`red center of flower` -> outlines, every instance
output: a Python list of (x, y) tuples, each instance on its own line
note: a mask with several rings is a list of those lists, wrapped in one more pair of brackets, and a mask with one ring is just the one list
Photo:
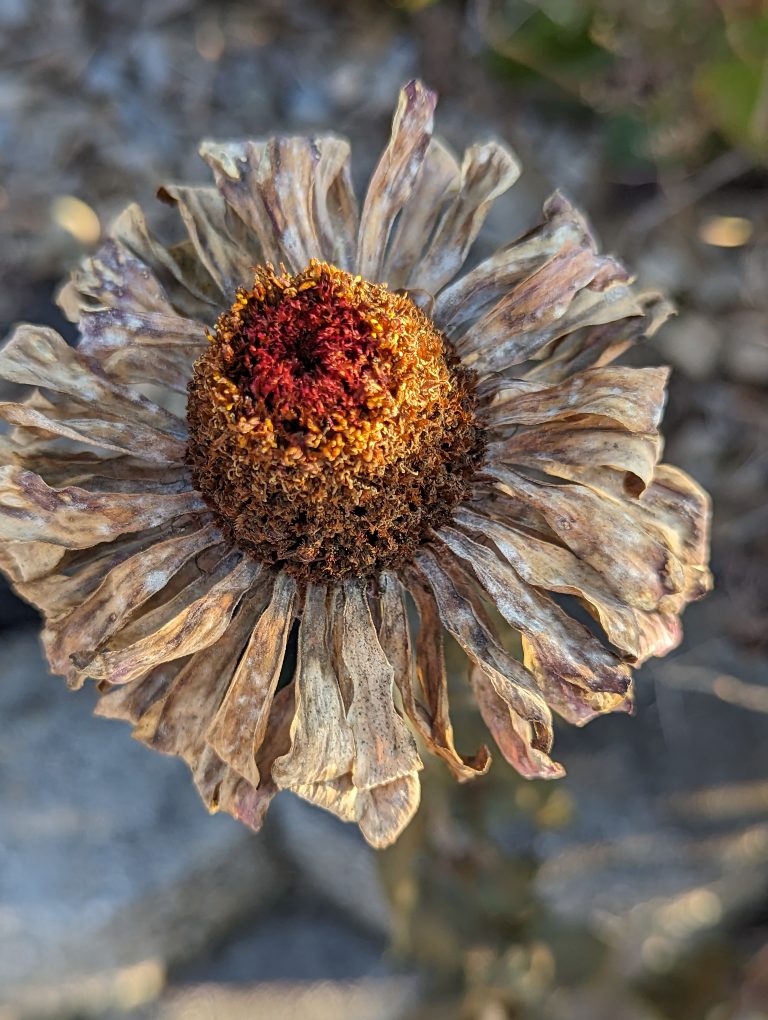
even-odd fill
[(196, 364), (188, 392), (189, 458), (194, 482), (234, 543), (257, 559), (319, 581), (346, 576), (369, 576), (410, 556), (432, 528), (442, 525), (465, 493), (483, 450), (482, 436), (474, 418), (472, 379), (457, 363), (442, 335), (409, 298), (324, 263), (313, 261), (300, 274), (277, 273), (271, 265), (256, 267), (252, 289), (242, 288), (209, 335), (209, 348)]
[(294, 295), (283, 295), (277, 303), (251, 301), (242, 309), (238, 333), (230, 339), (231, 356), (227, 376), (284, 425), (295, 422), (302, 425), (312, 418), (322, 427), (330, 425), (342, 415), (346, 418), (365, 401), (372, 383), (387, 386), (387, 373), (376, 355), (378, 340), (370, 323), (348, 297), (339, 293), (334, 279), (322, 278)]

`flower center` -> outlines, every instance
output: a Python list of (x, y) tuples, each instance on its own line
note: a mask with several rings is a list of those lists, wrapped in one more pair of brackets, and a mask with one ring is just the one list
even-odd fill
[(314, 260), (301, 274), (277, 274), (271, 264), (257, 268), (252, 290), (238, 290), (233, 306), (219, 317), (205, 354), (197, 361), (188, 393), (189, 457), (195, 483), (233, 541), (258, 560), (284, 568), (303, 579), (324, 580), (352, 575), (363, 576), (403, 563), (433, 527), (441, 526), (464, 495), (483, 452), (482, 434), (475, 420), (472, 379), (451, 353), (443, 336), (409, 298)]

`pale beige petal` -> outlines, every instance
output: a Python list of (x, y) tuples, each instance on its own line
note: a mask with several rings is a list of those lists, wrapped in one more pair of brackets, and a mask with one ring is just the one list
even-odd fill
[[(258, 240), (264, 259), (278, 266), (282, 261), (292, 273), (301, 271), (312, 258), (338, 260), (350, 263), (355, 224), (355, 212), (349, 178), (349, 148), (347, 142), (330, 136), (317, 138), (273, 138), (264, 143), (246, 142), (238, 152), (232, 153), (205, 142), (200, 153), (213, 169), (216, 185), (229, 205), (253, 232)], [(340, 199), (345, 205), (341, 215), (334, 206)]]
[(358, 793), (357, 823), (366, 841), (376, 849), (382, 849), (393, 844), (410, 822), (418, 809), (420, 798), (420, 783), (417, 773), (409, 773), (390, 782)]
[(489, 465), (485, 472), (498, 480), (502, 486), (541, 512), (557, 536), (580, 558), (602, 574), (618, 597), (635, 607), (647, 610), (674, 608), (674, 598), (686, 588), (684, 566), (660, 533), (640, 519), (640, 500), (631, 502), (606, 499), (604, 495), (581, 485), (555, 485), (526, 478), (511, 469), (497, 465)]
[(640, 315), (601, 324), (576, 333), (562, 341), (547, 359), (529, 369), (526, 373), (526, 379), (533, 379), (550, 384), (559, 382), (576, 373), (580, 373), (594, 366), (605, 366), (612, 362), (631, 346), (643, 338), (652, 336), (673, 313), (673, 306), (659, 294), (650, 292), (636, 294), (635, 299), (641, 311)]
[(527, 531), (521, 532), (497, 522), (485, 515), (468, 509), (459, 509), (454, 516), (455, 522), (462, 527), (490, 539), (522, 579), (532, 586), (579, 597), (599, 621), (611, 643), (637, 664), (652, 656), (664, 655), (678, 645), (682, 635), (677, 615), (643, 611), (632, 607), (611, 589), (603, 576), (565, 547), (544, 541)]
[(156, 701), (164, 696), (179, 673), (189, 660), (182, 659), (163, 663), (144, 675), (126, 684), (114, 687), (105, 682), (98, 686), (105, 688), (94, 709), (94, 714), (101, 717), (122, 720), (136, 724), (151, 708)]
[[(43, 611), (48, 621), (52, 621), (72, 611), (96, 590), (110, 571), (135, 553), (167, 538), (198, 528), (198, 518), (191, 518), (192, 523), (189, 528), (173, 526), (167, 529), (161, 528), (151, 529), (138, 535), (129, 534), (110, 543), (69, 552), (60, 546), (50, 546), (60, 552), (54, 571), (46, 571), (38, 577), (25, 578), (16, 585), (16, 589), (23, 598)], [(15, 543), (5, 543), (3, 548), (10, 548)], [(19, 543), (23, 548), (34, 543)]]
[(441, 218), (423, 256), (413, 268), (407, 287), (435, 294), (453, 278), (462, 266), (487, 216), (493, 201), (516, 182), (522, 170), (515, 156), (505, 147), (495, 142), (470, 146), (464, 155), (458, 193)]
[(160, 662), (181, 657), (214, 645), (225, 632), (240, 599), (257, 578), (261, 568), (250, 559), (243, 559), (228, 575), (156, 632), (128, 646), (101, 651), (90, 661), (77, 663), (82, 674), (100, 680), (106, 680), (114, 684), (125, 683), (146, 672)]
[(57, 301), (67, 317), (76, 322), (84, 311), (98, 311), (118, 305), (125, 310), (141, 314), (156, 312), (166, 316), (172, 316), (176, 314), (162, 285), (146, 263), (137, 257), (127, 247), (114, 237), (108, 237), (93, 255), (85, 259), (72, 273), (57, 295)]
[(243, 781), (237, 782), (237, 776), (230, 768), (216, 794), (218, 807), (232, 815), (255, 831), (259, 831), (264, 821), (270, 803), (279, 790), (272, 778), (272, 766), (276, 758), (286, 753), (290, 746), (290, 725), (294, 710), (294, 696), (293, 683), (277, 692), (273, 699), (264, 740), (256, 755), (256, 768), (261, 778), (257, 788)]
[(132, 493), (91, 493), (79, 487), (51, 488), (35, 473), (15, 467), (3, 465), (0, 469), (0, 538), (12, 541), (43, 541), (73, 549), (86, 548), (101, 542), (108, 542), (125, 533), (142, 531), (186, 514), (205, 510), (205, 505), (196, 492), (184, 492), (171, 495)]
[(394, 670), (395, 680), (401, 695), (406, 715), (429, 750), (445, 760), (458, 780), (466, 780), (485, 773), (490, 765), (490, 756), (485, 746), (474, 756), (466, 757), (459, 754), (455, 747), (453, 729), (449, 714), (447, 679), (444, 659), (442, 630), (434, 600), (430, 592), (420, 586), (415, 597), (421, 620), (417, 641), (418, 680), (421, 693), (417, 694), (414, 663), (403, 591), (395, 575), (384, 571), (378, 579), (381, 618), (378, 630), (380, 643)]
[(384, 784), (363, 791), (356, 787), (348, 775), (323, 783), (317, 783), (295, 788), (291, 790), (315, 805), (332, 812), (343, 821), (357, 823), (366, 841), (374, 848), (381, 849), (393, 844), (412, 819), (418, 808), (420, 797), (420, 785), (417, 773), (411, 773)]
[(343, 587), (343, 618), (339, 670), (345, 674), (354, 694), (346, 717), (355, 742), (355, 756), (352, 771), (353, 784), (360, 789), (370, 789), (414, 772), (423, 767), (413, 737), (395, 708), (393, 697), (394, 672), (379, 643), (364, 590), (360, 581), (345, 581)]
[(397, 221), (382, 275), (392, 289), (405, 287), (411, 274), (431, 236), (445, 204), (451, 201), (458, 190), (461, 170), (452, 153), (439, 140), (432, 138), (427, 149), (422, 166), (409, 197)]
[(217, 285), (224, 305), (231, 303), (238, 286), (250, 286), (254, 267), (262, 261), (261, 251), (255, 236), (247, 230), (241, 220), (236, 217), (218, 190), (212, 187), (188, 187), (177, 185), (166, 185), (159, 190), (158, 197), (177, 208), (200, 261), (206, 268)]
[[(450, 555), (443, 557), (428, 547), (424, 547), (417, 556), (416, 562), (423, 577), (434, 595), (443, 626), (455, 639), (470, 659), (484, 669), (501, 695), (511, 704), (530, 731), (530, 744), (546, 752), (551, 748), (553, 739), (551, 714), (534, 677), (494, 639), (491, 627), (480, 605), (480, 598), (472, 597), (465, 580), (453, 567)], [(417, 587), (409, 585), (410, 591), (415, 592)]]
[(166, 464), (183, 464), (186, 458), (186, 441), (138, 422), (116, 421), (87, 417), (72, 417), (67, 409), (53, 408), (46, 414), (25, 404), (0, 402), (0, 419), (17, 426), (38, 429), (80, 443), (118, 452), (127, 452), (139, 458)]
[(185, 422), (140, 394), (108, 379), (98, 363), (72, 348), (52, 329), (22, 325), (18, 328), (5, 346), (0, 351), (0, 377), (16, 383), (38, 387), (65, 395), (75, 402), (88, 407), (99, 407), (101, 412), (133, 422), (139, 422), (182, 439), (186, 437), (187, 431)]
[(64, 547), (43, 542), (4, 541), (0, 546), (0, 568), (17, 587), (23, 583), (34, 581), (51, 573), (65, 554)]
[(489, 462), (529, 467), (562, 478), (580, 481), (583, 469), (593, 473), (607, 467), (625, 474), (624, 487), (627, 494), (638, 495), (652, 480), (655, 468), (661, 456), (662, 441), (658, 432), (643, 434), (630, 432), (620, 429), (587, 427), (586, 423), (578, 422), (571, 425), (566, 423), (550, 423), (536, 427), (521, 427), (511, 436), (488, 445), (487, 454)]
[(646, 491), (637, 509), (647, 521), (663, 534), (672, 549), (684, 565), (686, 580), (684, 592), (686, 601), (699, 598), (711, 589), (712, 577), (708, 568), (711, 515), (711, 500), (707, 493), (683, 471), (671, 465), (662, 464), (657, 467), (653, 482)]
[(242, 554), (226, 542), (212, 547), (186, 563), (161, 591), (149, 601), (140, 615), (129, 621), (120, 633), (113, 638), (111, 645), (117, 648), (123, 648), (148, 638), (155, 634), (207, 593), (213, 586), (229, 575), (242, 559)]
[(493, 254), (468, 273), (464, 274), (439, 294), (434, 307), (434, 318), (440, 327), (455, 335), (457, 328), (476, 319), (483, 312), (521, 282), (543, 268), (558, 252), (580, 248), (595, 249), (588, 226), (579, 212), (560, 193), (555, 193), (544, 205), (544, 222), (533, 230)]
[(104, 642), (120, 630), (148, 599), (164, 588), (170, 579), (190, 559), (221, 540), (221, 535), (213, 524), (187, 535), (158, 542), (126, 559), (109, 571), (94, 593), (82, 601), (68, 614), (48, 623), (42, 635), (43, 643), (52, 671), (74, 678), (79, 671), (73, 669), (71, 659), (73, 655), (89, 660)]
[(254, 757), (264, 739), (271, 706), (283, 664), (288, 637), (293, 623), (297, 589), (295, 579), (281, 571), (275, 580), (270, 603), (261, 615), (250, 638), (226, 695), (206, 735), (206, 739), (221, 758), (254, 786), (258, 785), (260, 778)]
[(515, 364), (545, 357), (554, 341), (584, 327), (641, 315), (643, 310), (628, 283), (628, 274), (617, 261), (607, 256), (598, 256), (588, 249), (572, 249), (562, 253), (504, 297), (474, 324), (456, 345), (465, 363), (481, 375), (503, 371)]
[(665, 368), (639, 368), (612, 366), (589, 369), (554, 385), (531, 380), (501, 380), (494, 388), (493, 396), (481, 413), (492, 427), (519, 425), (531, 426), (586, 416), (614, 421), (632, 433), (651, 433), (658, 429), (664, 408), (669, 370)]
[(160, 281), (173, 309), (186, 318), (208, 320), (219, 302), (218, 288), (198, 256), (191, 241), (184, 242), (168, 247), (153, 238), (148, 228), (143, 211), (133, 202), (119, 215), (110, 228), (110, 235), (146, 265)]
[(551, 600), (523, 582), (514, 570), (491, 550), (452, 528), (443, 528), (438, 533), (444, 545), (467, 564), (506, 621), (526, 638), (532, 653), (526, 663), (541, 684), (541, 677), (551, 674), (588, 691), (606, 692), (616, 697), (617, 703), (623, 701), (631, 678), (628, 667), (607, 650), (585, 627), (569, 617)]
[(352, 773), (355, 750), (353, 734), (347, 719), (329, 647), (330, 627), (327, 610), (327, 588), (320, 585), (308, 584), (299, 632), (295, 687), (296, 708), (291, 727), (291, 749), (276, 760), (271, 773), (278, 786), (292, 788), (334, 780)]
[(512, 705), (501, 696), (488, 674), (476, 663), (471, 669), (470, 679), (481, 715), (506, 761), (522, 775), (530, 779), (560, 779), (565, 773), (565, 769), (541, 750), (533, 746), (530, 740), (530, 729), (526, 721), (520, 718)]
[(260, 587), (246, 595), (216, 641), (193, 654), (152, 699), (139, 716), (133, 735), (144, 743), (164, 753), (179, 755), (192, 765), (196, 764), (206, 745), (205, 735), (231, 682), (233, 674), (258, 614), (269, 596)]
[(401, 90), (398, 105), (393, 119), (391, 139), (371, 177), (361, 215), (356, 270), (364, 278), (377, 282), (382, 281), (388, 243), (396, 218), (408, 202), (418, 179), (431, 137), (434, 112), (437, 96), (417, 81), (411, 81)]

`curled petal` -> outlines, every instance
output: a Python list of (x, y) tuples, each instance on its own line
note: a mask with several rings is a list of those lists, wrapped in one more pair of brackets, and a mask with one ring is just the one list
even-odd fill
[(631, 607), (613, 592), (602, 575), (563, 546), (542, 540), (529, 532), (521, 532), (497, 522), (485, 515), (463, 508), (455, 513), (455, 520), (461, 527), (489, 538), (522, 579), (530, 585), (551, 591), (578, 596), (598, 619), (610, 642), (636, 664), (652, 656), (664, 655), (678, 645), (682, 635), (678, 619), (674, 614), (648, 612)]
[(0, 567), (16, 586), (37, 580), (51, 573), (64, 555), (65, 551), (61, 546), (42, 542), (7, 541), (0, 546)]
[(295, 712), (290, 730), (291, 746), (287, 753), (276, 759), (271, 773), (278, 787), (295, 789), (317, 783), (327, 783), (352, 772), (355, 749), (353, 734), (347, 719), (329, 647), (329, 623), (326, 604), (328, 594), (326, 586), (310, 584), (307, 589), (299, 632), (295, 687)]
[(617, 703), (623, 700), (630, 681), (629, 669), (607, 650), (581, 625), (567, 616), (553, 602), (525, 584), (508, 564), (503, 563), (493, 551), (451, 528), (443, 528), (438, 534), (448, 548), (468, 564), (507, 622), (525, 637), (532, 651), (530, 666), (537, 679), (550, 673), (588, 691), (606, 692), (616, 696)]
[(592, 475), (606, 467), (624, 474), (623, 488), (627, 494), (638, 495), (650, 484), (661, 453), (662, 442), (658, 433), (633, 433), (620, 429), (592, 428), (582, 423), (572, 424), (548, 424), (533, 428), (521, 428), (510, 437), (488, 444), (487, 455), (491, 462), (532, 467), (553, 476), (580, 481), (584, 469)]
[(271, 706), (281, 671), (288, 637), (293, 623), (297, 591), (295, 580), (289, 575), (282, 571), (275, 580), (270, 602), (260, 617), (235, 672), (231, 685), (207, 733), (206, 740), (221, 758), (254, 786), (258, 786), (260, 777), (256, 765), (256, 754), (264, 739)]
[(390, 573), (382, 573), (379, 578), (380, 616), (379, 639), (385, 653), (395, 672), (395, 681), (400, 691), (406, 715), (430, 751), (444, 759), (458, 779), (465, 780), (484, 774), (490, 765), (490, 756), (485, 746), (473, 757), (464, 757), (455, 749), (453, 729), (449, 714), (447, 677), (444, 660), (442, 630), (434, 600), (425, 589), (418, 586), (415, 598), (420, 614), (420, 626), (417, 641), (417, 666), (420, 694), (415, 689), (414, 664), (408, 628), (407, 613), (402, 590), (396, 577)]
[(574, 249), (563, 252), (501, 300), (476, 322), (456, 345), (467, 364), (480, 375), (503, 371), (513, 365), (544, 357), (554, 341), (584, 327), (641, 315), (642, 309), (629, 285), (626, 270), (613, 258), (597, 255), (589, 249)]
[(171, 495), (147, 493), (92, 493), (79, 487), (51, 488), (35, 473), (10, 466), (0, 467), (0, 537), (13, 541), (43, 541), (73, 549), (84, 549), (102, 542), (108, 542), (127, 532), (136, 532), (161, 525), (184, 514), (204, 511), (205, 505), (197, 493), (189, 491)]
[(88, 417), (81, 418), (64, 409), (53, 407), (45, 414), (26, 404), (0, 403), (0, 419), (17, 426), (36, 429), (80, 443), (121, 453), (128, 453), (138, 458), (165, 464), (184, 464), (186, 452), (186, 441), (137, 422), (113, 421)]
[(514, 708), (502, 695), (487, 673), (476, 663), (471, 668), (470, 679), (481, 715), (506, 761), (522, 775), (530, 779), (560, 779), (565, 773), (564, 768), (558, 763), (551, 760), (547, 754), (533, 745), (530, 738), (530, 728), (525, 720), (518, 715)]
[(436, 95), (417, 81), (412, 81), (401, 90), (393, 121), (391, 139), (371, 177), (361, 215), (358, 244), (357, 271), (365, 278), (376, 282), (381, 280), (390, 235), (396, 218), (408, 201), (417, 182), (431, 138)]
[[(355, 210), (349, 180), (347, 143), (337, 138), (290, 138), (278, 137), (263, 143), (246, 142), (239, 152), (229, 152), (210, 144), (204, 145), (200, 152), (214, 171), (217, 186), (228, 203), (245, 223), (254, 231), (262, 250), (262, 259), (277, 265), (283, 262), (294, 272), (300, 272), (312, 258), (335, 258), (350, 262)], [(330, 210), (340, 197), (343, 204), (343, 215)], [(334, 227), (340, 229), (340, 235), (331, 235)]]
[(257, 578), (261, 568), (250, 560), (244, 559), (224, 578), (218, 582), (204, 595), (193, 602), (157, 631), (125, 647), (103, 650), (89, 660), (75, 662), (80, 672), (97, 680), (107, 680), (113, 684), (125, 683), (161, 662), (185, 656), (215, 644), (226, 630), (237, 604), (245, 592)]
[(189, 660), (183, 659), (160, 664), (149, 672), (126, 684), (114, 687), (106, 683), (99, 686), (103, 689), (101, 696), (94, 709), (94, 714), (101, 717), (122, 720), (136, 724), (151, 708), (156, 701), (164, 697), (176, 677)]
[(465, 153), (457, 194), (441, 218), (423, 256), (415, 266), (408, 283), (408, 287), (435, 294), (453, 278), (462, 266), (482, 226), (494, 200), (516, 182), (522, 169), (515, 156), (505, 147), (495, 142), (471, 146)]
[(418, 554), (417, 562), (423, 577), (433, 592), (443, 626), (457, 641), (470, 659), (484, 669), (506, 700), (513, 704), (518, 715), (530, 729), (532, 744), (545, 752), (552, 747), (553, 737), (551, 714), (534, 678), (515, 658), (503, 649), (495, 639), (477, 598), (473, 599), (465, 582), (456, 571), (451, 571), (444, 559), (425, 549)]
[(516, 425), (535, 426), (587, 416), (617, 423), (632, 433), (652, 433), (658, 429), (664, 407), (669, 370), (665, 368), (636, 368), (612, 366), (589, 369), (552, 386), (531, 379), (505, 380), (495, 385), (492, 398), (482, 413), (493, 428)]
[(453, 155), (439, 140), (432, 138), (427, 149), (423, 163), (411, 193), (397, 221), (383, 275), (392, 288), (405, 287), (427, 244), (445, 204), (453, 199), (458, 189), (461, 171)]
[(250, 283), (255, 265), (261, 260), (259, 247), (254, 237), (245, 228), (243, 223), (235, 216), (218, 190), (212, 187), (186, 187), (166, 184), (157, 194), (162, 200), (177, 208), (199, 259), (217, 285), (222, 299), (227, 303), (237, 288)]
[(186, 425), (179, 418), (135, 392), (108, 379), (98, 363), (70, 347), (54, 330), (23, 325), (18, 328), (8, 342), (0, 351), (0, 377), (19, 384), (39, 387), (68, 396), (73, 401), (87, 407), (98, 407), (109, 415), (131, 422), (139, 422), (183, 439), (186, 435)]
[(602, 322), (591, 328), (580, 331), (563, 340), (547, 359), (535, 365), (526, 372), (526, 379), (533, 379), (551, 384), (562, 381), (571, 375), (582, 372), (594, 366), (608, 365), (634, 344), (645, 337), (652, 336), (673, 313), (673, 306), (659, 294), (652, 292), (644, 292), (634, 295), (641, 314), (625, 319), (617, 317), (615, 321)]
[(360, 789), (370, 789), (414, 772), (422, 767), (413, 738), (395, 708), (393, 697), (393, 669), (384, 654), (378, 640), (366, 598), (359, 582), (344, 582), (343, 617), (339, 666), (352, 690), (352, 698), (347, 717), (355, 741), (355, 757), (352, 772), (353, 784)]
[(508, 468), (496, 465), (488, 468), (487, 472), (542, 514), (554, 532), (577, 556), (602, 574), (615, 593), (629, 604), (645, 610), (665, 609), (669, 604), (669, 597), (678, 595), (685, 589), (685, 575), (683, 565), (658, 530), (638, 518), (640, 504), (611, 500), (582, 485), (553, 485), (528, 479)]
[[(133, 735), (138, 739), (159, 751), (180, 756), (194, 766), (206, 747), (206, 733), (232, 680), (233, 673), (259, 612), (263, 609), (267, 597), (262, 588), (246, 595), (216, 641), (192, 654), (175, 673), (169, 675), (162, 672), (167, 663), (158, 666), (144, 677), (149, 684)], [(133, 706), (140, 696), (142, 676), (126, 683), (125, 690), (133, 686)], [(115, 694), (114, 701), (120, 704), (132, 696)], [(114, 698), (111, 694), (102, 699), (102, 703)]]
[(221, 535), (213, 524), (187, 535), (157, 542), (129, 557), (109, 571), (94, 593), (82, 601), (69, 613), (49, 623), (43, 633), (43, 643), (51, 668), (74, 681), (77, 671), (72, 669), (71, 656), (90, 658), (102, 643), (121, 630), (124, 625), (151, 596), (162, 590), (177, 571), (193, 557), (221, 540)]

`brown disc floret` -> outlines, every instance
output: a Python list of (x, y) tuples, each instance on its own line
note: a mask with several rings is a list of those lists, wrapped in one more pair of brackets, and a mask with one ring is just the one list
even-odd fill
[(442, 525), (465, 494), (483, 452), (482, 434), (475, 420), (472, 379), (451, 354), (445, 338), (408, 297), (315, 260), (293, 277), (268, 265), (257, 268), (252, 289), (238, 291), (233, 306), (219, 317), (207, 351), (196, 364), (188, 392), (189, 458), (195, 483), (233, 541), (259, 561), (282, 567), (301, 578), (322, 581), (350, 575), (363, 576), (403, 563), (433, 528)]

